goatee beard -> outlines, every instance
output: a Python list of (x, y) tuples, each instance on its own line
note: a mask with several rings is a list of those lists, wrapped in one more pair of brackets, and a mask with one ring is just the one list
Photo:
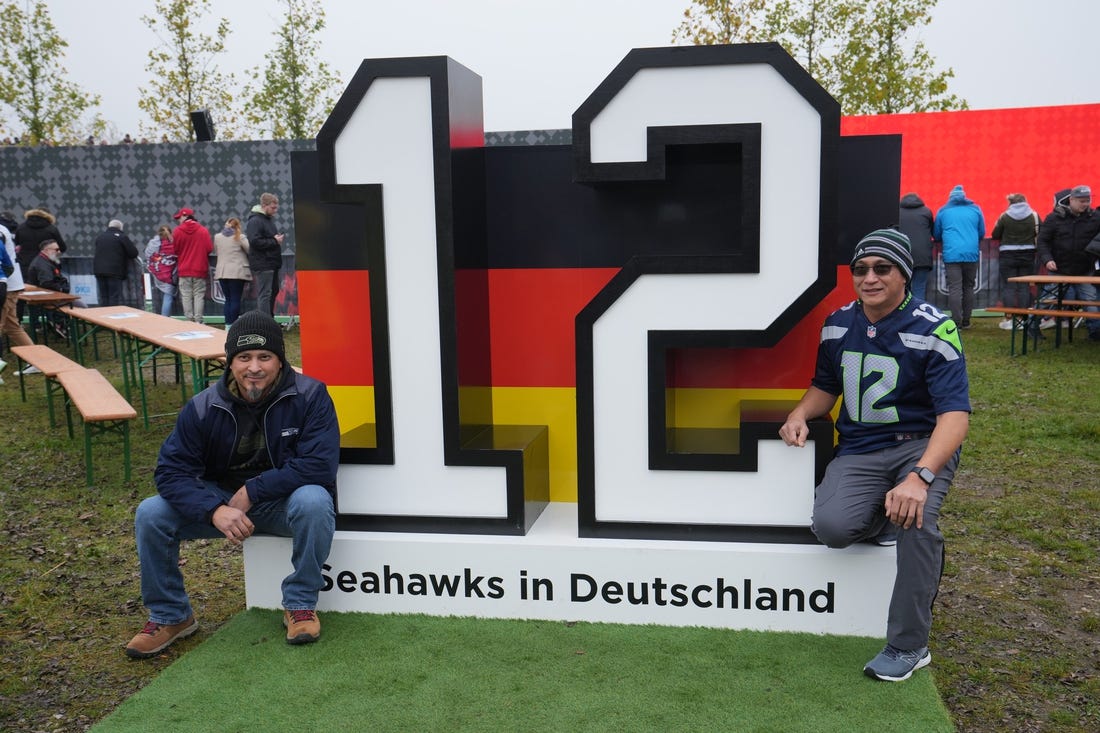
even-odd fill
[(251, 402), (258, 402), (263, 395), (263, 390), (255, 387), (249, 387), (246, 392), (246, 399)]

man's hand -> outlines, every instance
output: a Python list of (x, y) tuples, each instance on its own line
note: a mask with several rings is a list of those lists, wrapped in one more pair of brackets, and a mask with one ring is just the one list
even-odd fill
[(885, 499), (885, 511), (888, 518), (892, 523), (908, 530), (914, 523), (918, 529), (922, 528), (923, 520), (923, 512), (927, 497), (927, 486), (921, 478), (913, 473), (909, 473), (903, 481), (887, 493)]
[(808, 420), (819, 417), (829, 412), (838, 398), (811, 385), (807, 390), (797, 405), (789, 414), (786, 421), (779, 431), (779, 434), (787, 446), (804, 447), (809, 437), (809, 431)]
[(808, 425), (806, 421), (800, 418), (791, 416), (779, 430), (779, 434), (787, 446), (794, 446), (801, 447), (805, 446), (809, 433)]
[(239, 545), (253, 533), (254, 525), (245, 512), (230, 505), (222, 505), (215, 510), (212, 519), (213, 525), (226, 536), (232, 544)]
[(1045, 264), (1047, 270), (1053, 272), (1057, 271), (1057, 266), (1055, 261), (1051, 260)]

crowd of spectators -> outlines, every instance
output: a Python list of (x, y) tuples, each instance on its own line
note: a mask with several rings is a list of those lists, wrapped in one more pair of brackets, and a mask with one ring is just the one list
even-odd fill
[[(1053, 209), (1044, 217), (1034, 210), (1022, 193), (1014, 192), (1006, 196), (1008, 206), (995, 221), (990, 236), (997, 245), (1002, 302), (1005, 307), (1029, 308), (1035, 300), (1028, 286), (1010, 282), (1008, 278), (1036, 274), (1089, 275), (1100, 272), (1100, 212), (1091, 206), (1091, 188), (1082, 184), (1055, 193)], [(981, 208), (966, 196), (963, 186), (957, 184), (949, 193), (947, 201), (934, 215), (915, 192), (906, 193), (899, 202), (899, 223), (894, 227), (906, 234), (911, 243), (914, 260), (919, 263), (921, 252), (930, 252), (935, 244), (941, 248), (950, 313), (960, 328), (969, 328), (980, 257), (980, 243), (986, 235), (986, 221)], [(1085, 307), (1086, 311), (1097, 312), (1100, 308), (1097, 286), (1086, 283), (1075, 283), (1068, 286), (1062, 295), (1099, 304)], [(921, 272), (917, 263), (912, 281), (912, 292), (923, 299), (927, 274)], [(1100, 341), (1100, 319), (1089, 319), (1086, 324), (1090, 341)], [(1034, 328), (1047, 328), (1054, 325), (1053, 319), (1040, 319)], [(999, 327), (1011, 330), (1012, 319), (1007, 317)], [(1050, 296), (1050, 292), (1039, 292), (1038, 301)]]

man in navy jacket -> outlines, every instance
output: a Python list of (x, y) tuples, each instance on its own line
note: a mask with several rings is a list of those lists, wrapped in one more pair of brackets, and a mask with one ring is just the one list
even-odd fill
[(111, 219), (106, 230), (96, 237), (94, 244), (93, 271), (97, 286), (98, 305), (103, 306), (123, 305), (123, 286), (129, 275), (130, 263), (139, 256), (135, 245), (123, 230), (123, 223), (117, 219)]
[(190, 400), (181, 412), (175, 428), (161, 448), (154, 476), (158, 494), (143, 501), (136, 510), (135, 531), (141, 570), (142, 599), (149, 611), (149, 621), (125, 648), (131, 658), (152, 658), (175, 641), (191, 634), (198, 628), (178, 565), (180, 540), (223, 537), (238, 545), (255, 532), (293, 537), (292, 570), (281, 585), (288, 644), (316, 642), (321, 630), (315, 607), (323, 583), (322, 568), (330, 549), (335, 526), (335, 482), (339, 459), (339, 429), (334, 406), (324, 383), (297, 373), (286, 362), (281, 328), (270, 315), (253, 310), (240, 317), (229, 330), (226, 342), (226, 372), (222, 379)]

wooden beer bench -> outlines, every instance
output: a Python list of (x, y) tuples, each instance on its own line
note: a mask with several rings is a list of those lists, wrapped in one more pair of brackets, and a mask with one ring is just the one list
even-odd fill
[(11, 352), (16, 355), (18, 361), (20, 386), (22, 401), (27, 402), (26, 387), (26, 378), (23, 372), (28, 365), (33, 366), (41, 372), (45, 379), (45, 387), (48, 411), (51, 427), (56, 427), (55, 415), (53, 401), (54, 394), (62, 389), (57, 378), (61, 372), (83, 368), (80, 364), (55, 351), (46, 345), (36, 344), (12, 347)]
[[(1067, 331), (1069, 340), (1072, 341), (1073, 324), (1077, 318), (1090, 319), (1100, 318), (1100, 312), (1091, 312), (1080, 310), (1058, 310), (1047, 308), (1023, 308), (1002, 307), (985, 309), (993, 313), (1000, 313), (1012, 317), (1012, 323), (1010, 347), (1010, 355), (1015, 355), (1015, 338), (1017, 329), (1021, 331), (1022, 354), (1027, 355), (1028, 325), (1034, 318), (1037, 322), (1032, 335), (1033, 343), (1033, 349), (1037, 349), (1039, 336), (1037, 321), (1044, 318), (1069, 319)], [(1075, 304), (1079, 301), (1063, 301), (1063, 307)], [(1081, 302), (1090, 305), (1095, 304), (1085, 301)]]
[(58, 373), (57, 378), (66, 393), (66, 415), (70, 438), (74, 437), (71, 408), (75, 407), (83, 419), (84, 431), (84, 449), (87, 485), (93, 486), (93, 465), (92, 442), (94, 437), (109, 433), (114, 433), (122, 436), (125, 478), (129, 481), (131, 474), (129, 421), (137, 417), (136, 411), (97, 369), (80, 368), (75, 370), (68, 370)]

